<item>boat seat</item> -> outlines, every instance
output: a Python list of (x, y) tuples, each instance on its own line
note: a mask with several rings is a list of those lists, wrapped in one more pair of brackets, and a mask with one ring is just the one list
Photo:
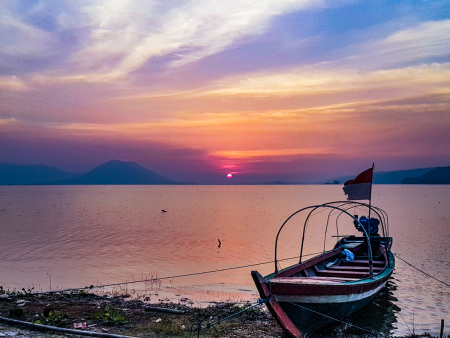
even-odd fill
[(321, 270), (317, 270), (316, 273), (317, 276), (331, 277), (344, 278), (355, 278), (359, 279), (370, 276), (369, 275), (369, 269), (365, 272), (345, 271), (339, 271)]
[[(369, 271), (369, 267), (367, 266), (331, 266), (326, 268), (328, 269), (326, 270), (340, 271), (345, 271), (360, 272), (364, 272)], [(373, 269), (374, 272), (378, 272), (383, 270), (384, 268), (385, 267), (374, 266)]]
[(316, 276), (312, 277), (298, 277), (294, 278), (290, 277), (275, 277), (271, 279), (271, 283), (290, 284), (317, 284), (332, 283), (330, 284), (345, 282), (358, 280), (358, 278), (348, 278), (350, 277), (343, 278), (323, 277)]
[[(364, 266), (368, 267), (369, 265), (369, 261), (367, 260), (355, 260), (353, 261), (342, 261), (340, 262), (340, 266)], [(373, 267), (378, 266), (384, 267), (385, 265), (385, 261), (375, 261), (374, 259), (373, 263)]]

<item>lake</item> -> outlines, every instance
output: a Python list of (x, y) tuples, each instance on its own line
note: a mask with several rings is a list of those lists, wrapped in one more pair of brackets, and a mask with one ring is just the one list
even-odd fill
[[(293, 185), (289, 186), (0, 186), (0, 285), (9, 290), (34, 287), (36, 291), (42, 291), (135, 281), (143, 279), (167, 277), (273, 261), (275, 235), (283, 221), (295, 211), (306, 206), (345, 199), (341, 185)], [(374, 185), (372, 204), (386, 210), (389, 216), (390, 234), (394, 239), (393, 251), (408, 262), (448, 284), (450, 280), (450, 186)], [(356, 325), (401, 335), (413, 330), (438, 335), (441, 318), (446, 319), (446, 334), (450, 329), (450, 288), (426, 276), (397, 259), (396, 269), (388, 287), (365, 311), (369, 316), (362, 314), (352, 316), (349, 320)], [(217, 301), (256, 301), (257, 294), (249, 271), (256, 269), (264, 275), (273, 272), (275, 266), (271, 263), (258, 266), (179, 278), (163, 279), (157, 282), (133, 283), (100, 289), (111, 293), (126, 292), (135, 297), (146, 298), (153, 302), (164, 300), (194, 302), (201, 305)], [(281, 239), (279, 258), (299, 256), (302, 223), (294, 224)], [(309, 224), (305, 254), (323, 251), (323, 224)], [(330, 249), (335, 241), (333, 230), (328, 233), (326, 249)], [(339, 229), (340, 234), (354, 234), (350, 219), (348, 228)], [(284, 268), (296, 260), (282, 262)], [(218, 238), (222, 244), (218, 248)]]

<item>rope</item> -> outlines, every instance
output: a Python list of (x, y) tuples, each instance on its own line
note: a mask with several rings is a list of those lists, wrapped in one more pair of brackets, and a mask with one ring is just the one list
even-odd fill
[(258, 301), (257, 303), (250, 306), (238, 312), (221, 319), (219, 319), (210, 323), (211, 325), (216, 324), (218, 324), (223, 321), (228, 320), (228, 319), (233, 317), (246, 311), (257, 306), (264, 304), (264, 302), (262, 302)]
[[(84, 287), (63, 289), (62, 290), (52, 291), (51, 292), (65, 292), (83, 290), (97, 288), (118, 286), (121, 285), (132, 284), (146, 282), (154, 282), (159, 280), (163, 280), (184, 277), (213, 273), (226, 271), (244, 268), (262, 265), (269, 264), (273, 264), (273, 261), (264, 262), (234, 267), (221, 269), (206, 271), (179, 275), (147, 279), (138, 280), (127, 282), (123, 282), (107, 284), (99, 285), (93, 285)], [(279, 262), (293, 259), (298, 259), (300, 256), (295, 256), (293, 257), (285, 258), (277, 261)], [(303, 256), (311, 256), (320, 254), (323, 252), (318, 252), (310, 254)], [(36, 292), (36, 294), (41, 294), (50, 293), (50, 292)]]
[[(205, 329), (210, 329), (212, 326), (215, 330), (217, 334), (217, 329), (214, 324), (218, 324), (222, 322), (238, 315), (248, 310), (257, 306), (259, 306), (265, 303), (265, 301), (260, 299), (259, 299), (257, 303), (247, 307), (244, 309), (240, 311), (221, 319), (216, 320), (212, 322), (208, 322), (206, 326), (204, 327), (203, 328), (201, 322), (195, 323), (191, 325), (190, 337), (191, 337), (193, 332), (197, 332), (197, 336), (199, 337), (200, 336), (200, 332)], [(196, 328), (193, 327), (196, 326)]]
[(351, 326), (363, 331), (368, 332), (373, 334), (374, 333), (378, 334), (379, 332), (372, 330), (365, 329), (349, 323), (330, 316), (324, 314), (308, 308), (295, 303), (293, 303), (287, 300), (277, 296), (274, 296), (274, 298), (278, 301), (280, 300), (309, 311), (314, 313), (341, 323), (347, 325)]
[(427, 273), (420, 269), (416, 267), (410, 263), (406, 261), (402, 258), (396, 254), (394, 252), (394, 255), (405, 263), (421, 272), (427, 276), (449, 287), (450, 287), (450, 284), (444, 282)]

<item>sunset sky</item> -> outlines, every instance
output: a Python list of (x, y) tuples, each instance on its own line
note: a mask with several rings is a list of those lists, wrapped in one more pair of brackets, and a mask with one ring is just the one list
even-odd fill
[(104, 162), (114, 159), (133, 161), (170, 179), (202, 183), (286, 181), (311, 182), (359, 172), (375, 164), (375, 171), (384, 171), (450, 165), (450, 6), (448, 0), (399, 1), (365, 0), (243, 0), (209, 1), (95, 0), (0, 0), (0, 162), (52, 165), (66, 171), (85, 172)]

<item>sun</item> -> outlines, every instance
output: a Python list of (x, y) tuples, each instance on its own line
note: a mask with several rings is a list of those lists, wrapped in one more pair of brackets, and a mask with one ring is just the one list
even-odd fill
[(233, 176), (230, 172), (228, 175), (227, 173), (227, 178), (232, 178)]

